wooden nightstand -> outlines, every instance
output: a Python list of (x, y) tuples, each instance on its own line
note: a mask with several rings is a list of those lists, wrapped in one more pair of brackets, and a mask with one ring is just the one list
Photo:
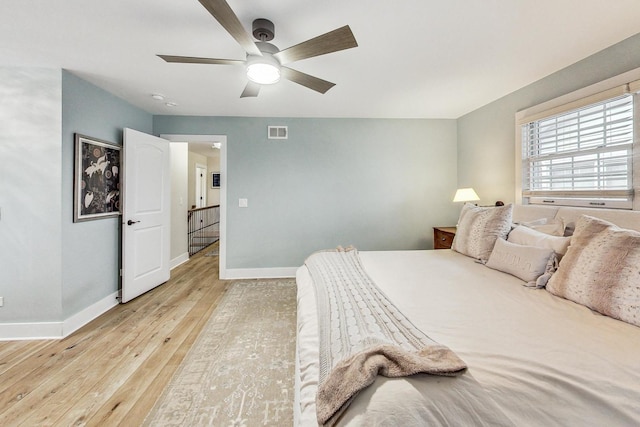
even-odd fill
[(452, 245), (453, 239), (456, 233), (457, 227), (433, 227), (434, 233), (434, 249), (450, 249)]

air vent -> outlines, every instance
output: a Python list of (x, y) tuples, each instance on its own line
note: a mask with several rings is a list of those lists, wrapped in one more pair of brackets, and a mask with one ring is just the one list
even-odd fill
[(268, 139), (288, 139), (288, 127), (286, 126), (268, 126)]

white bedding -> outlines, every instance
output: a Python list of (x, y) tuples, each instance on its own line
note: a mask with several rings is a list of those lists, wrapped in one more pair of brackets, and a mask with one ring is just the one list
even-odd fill
[[(547, 291), (525, 288), (521, 280), (486, 267), (465, 256), (449, 250), (430, 251), (360, 252), (361, 259), (370, 277), (408, 318), (434, 340), (450, 348), (468, 364), (468, 372), (460, 377), (449, 378), (420, 375), (404, 379), (379, 378), (356, 398), (338, 425), (347, 426), (502, 425), (531, 426), (572, 425), (587, 426), (640, 425), (640, 328), (598, 314), (582, 306), (554, 296)], [(305, 266), (298, 269), (298, 331), (296, 425), (316, 426), (315, 395), (317, 384), (318, 339), (314, 292)]]

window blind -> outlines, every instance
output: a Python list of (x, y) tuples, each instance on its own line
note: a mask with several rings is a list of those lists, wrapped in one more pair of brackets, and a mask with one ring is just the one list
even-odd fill
[(531, 117), (521, 123), (522, 149), (523, 197), (531, 197), (574, 199), (611, 199), (632, 200), (633, 194), (632, 169), (632, 155), (634, 127), (634, 100), (631, 94), (618, 94), (614, 97), (560, 112), (556, 109), (553, 115)]
[(547, 109), (526, 114), (519, 119), (518, 124), (523, 124), (558, 115), (575, 110), (578, 110), (585, 107), (612, 99), (630, 93), (630, 85), (637, 84), (640, 91), (640, 79), (638, 81), (615, 86), (609, 89), (592, 94), (562, 105), (560, 105)]

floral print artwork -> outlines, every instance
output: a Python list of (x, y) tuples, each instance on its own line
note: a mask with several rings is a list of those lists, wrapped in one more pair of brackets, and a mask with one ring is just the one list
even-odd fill
[(76, 135), (76, 187), (75, 202), (76, 213), (75, 220), (92, 219), (119, 214), (120, 206), (120, 147), (116, 145)]

